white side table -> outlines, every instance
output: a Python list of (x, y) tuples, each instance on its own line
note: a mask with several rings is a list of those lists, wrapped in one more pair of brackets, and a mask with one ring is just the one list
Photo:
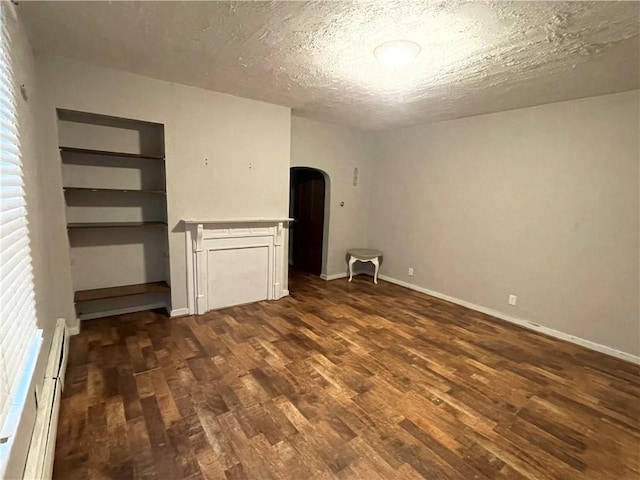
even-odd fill
[(349, 249), (346, 254), (349, 255), (349, 259), (348, 263), (349, 267), (349, 282), (352, 282), (353, 270), (353, 265), (356, 261), (365, 262), (371, 262), (374, 266), (374, 284), (378, 283), (379, 260), (383, 253), (382, 251), (373, 249), (355, 248), (357, 249)]

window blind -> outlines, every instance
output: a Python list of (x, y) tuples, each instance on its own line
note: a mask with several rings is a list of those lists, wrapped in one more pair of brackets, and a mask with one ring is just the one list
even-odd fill
[(8, 28), (7, 6), (2, 2), (0, 9), (1, 30), (0, 39), (0, 443), (9, 441), (14, 432), (25, 398), (25, 384), (31, 379), (25, 379), (29, 364), (33, 363), (33, 344), (37, 332), (30, 247), (19, 135), (10, 52), (10, 40)]

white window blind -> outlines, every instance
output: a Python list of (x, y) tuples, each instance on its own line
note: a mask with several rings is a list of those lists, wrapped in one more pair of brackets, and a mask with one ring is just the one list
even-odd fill
[(0, 52), (0, 444), (10, 442), (21, 413), (29, 380), (29, 366), (35, 362), (33, 344), (37, 333), (30, 246), (26, 213), (25, 193), (23, 187), (23, 176), (10, 49), (10, 41), (8, 29), (9, 13), (3, 1), (0, 10), (1, 27)]

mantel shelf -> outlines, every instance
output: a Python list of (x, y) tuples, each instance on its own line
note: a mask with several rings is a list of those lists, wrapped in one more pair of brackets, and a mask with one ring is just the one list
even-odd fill
[(162, 190), (134, 189), (103, 188), (82, 187), (63, 187), (64, 192), (96, 192), (100, 193), (107, 192), (128, 193), (132, 193), (155, 194), (166, 195), (166, 192)]
[(164, 156), (158, 155), (139, 154), (120, 152), (89, 149), (61, 146), (59, 148), (62, 153), (76, 153), (93, 155), (100, 156), (109, 156), (129, 158), (143, 159), (154, 160), (164, 160)]
[(183, 220), (185, 224), (237, 224), (260, 223), (288, 223), (295, 220), (292, 218), (279, 218), (257, 217), (247, 217), (245, 218), (214, 219), (195, 219), (197, 220), (189, 219), (185, 219)]

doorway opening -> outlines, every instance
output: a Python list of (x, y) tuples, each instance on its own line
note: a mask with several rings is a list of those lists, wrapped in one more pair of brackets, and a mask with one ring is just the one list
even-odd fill
[(329, 179), (325, 172), (317, 169), (305, 167), (291, 167), (290, 172), (290, 215), (294, 220), (289, 231), (289, 264), (292, 269), (320, 275), (326, 267), (327, 237), (329, 194)]

